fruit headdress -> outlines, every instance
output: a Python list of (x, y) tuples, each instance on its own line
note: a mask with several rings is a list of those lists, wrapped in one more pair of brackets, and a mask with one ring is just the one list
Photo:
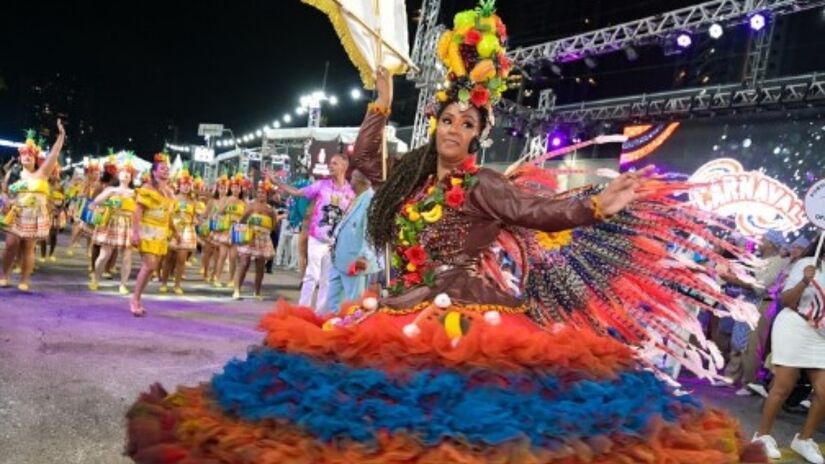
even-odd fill
[(132, 159), (135, 157), (134, 153), (128, 151), (128, 156), (124, 162), (117, 167), (119, 172), (125, 171), (129, 172), (133, 179), (137, 176), (137, 169), (134, 167)]
[(187, 163), (184, 163), (181, 169), (176, 176), (176, 181), (178, 185), (184, 184), (193, 185), (193, 179), (189, 171)]
[(238, 185), (243, 189), (247, 190), (252, 187), (252, 182), (241, 173), (239, 172), (232, 177), (230, 181), (230, 185)]
[(19, 155), (28, 154), (35, 157), (35, 160), (42, 153), (42, 149), (40, 145), (35, 140), (35, 131), (30, 128), (27, 132), (26, 139), (23, 145), (18, 148)]
[(165, 163), (169, 164), (170, 162), (170, 158), (168, 153), (164, 152), (159, 152), (155, 154), (153, 159), (155, 163)]
[(456, 102), (464, 109), (474, 106), (487, 115), (487, 123), (480, 139), (483, 145), (489, 145), (488, 135), (494, 123), (493, 108), (507, 89), (506, 81), (512, 65), (506, 55), (507, 30), (505, 25), (495, 13), (495, 0), (481, 0), (477, 8), (457, 13), (454, 18), (454, 28), (446, 32), (440, 37), (437, 48), (437, 54), (447, 71), (444, 87), (436, 93), (434, 102), (428, 110), (431, 126), (434, 130), (436, 115), (448, 105)]
[(265, 179), (258, 182), (258, 190), (262, 190), (267, 193), (270, 193), (276, 190), (277, 190), (277, 186), (269, 181), (270, 180)]

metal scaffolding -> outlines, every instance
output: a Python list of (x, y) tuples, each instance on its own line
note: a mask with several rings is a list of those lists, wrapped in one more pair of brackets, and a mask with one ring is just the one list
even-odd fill
[(416, 86), (419, 90), (417, 108), (410, 145), (411, 150), (427, 143), (429, 122), (426, 113), (426, 106), (433, 99), (437, 84), (443, 79), (442, 70), (437, 66), (436, 48), (437, 42), (445, 27), (437, 24), (440, 7), (440, 0), (423, 0), (421, 10), (421, 17), (417, 31), (412, 52), (412, 59), (420, 69), (419, 73), (409, 74), (410, 78), (415, 81)]
[[(800, 76), (763, 82), (770, 46), (772, 24), (758, 36), (751, 49), (745, 72), (745, 89), (738, 84), (685, 90), (572, 105), (553, 109), (555, 99), (551, 93), (543, 94), (538, 109), (532, 110), (508, 101), (498, 107), (512, 114), (528, 114), (532, 124), (539, 120), (562, 118), (580, 122), (591, 117), (598, 120), (651, 117), (659, 115), (677, 115), (692, 111), (719, 111), (728, 108), (744, 108), (773, 103), (792, 103), (797, 101), (797, 90), (803, 87), (813, 92), (803, 98), (818, 100), (817, 92), (821, 90), (820, 77), (814, 75), (812, 83), (798, 82), (811, 76)], [(507, 53), (514, 65), (521, 68), (543, 62), (564, 62), (618, 51), (627, 46), (650, 44), (679, 32), (704, 30), (714, 23), (729, 26), (745, 22), (752, 13), (759, 12), (773, 17), (825, 6), (825, 0), (713, 0), (633, 21), (532, 46), (511, 50)], [(424, 0), (412, 55), (422, 72), (412, 76), (420, 90), (411, 143), (411, 149), (426, 143), (428, 123), (425, 110), (442, 78), (442, 70), (437, 67), (436, 46), (438, 38), (445, 27), (436, 24), (441, 0)], [(525, 146), (528, 153), (539, 149), (546, 139), (538, 135)], [(780, 81), (788, 96), (777, 95), (773, 90)], [(602, 108), (604, 102), (612, 102)]]
[(629, 22), (528, 47), (511, 50), (507, 53), (515, 66), (522, 67), (544, 60), (555, 62), (566, 62), (618, 51), (629, 45), (644, 45), (679, 32), (691, 32), (706, 28), (715, 23), (725, 26), (743, 22), (754, 12), (763, 12), (774, 16), (801, 11), (825, 5), (825, 0), (714, 0)]
[(804, 75), (765, 80), (754, 87), (732, 84), (679, 90), (632, 96), (568, 105), (558, 106), (552, 110), (549, 121), (556, 123), (578, 123), (590, 121), (621, 121), (671, 119), (698, 115), (706, 116), (765, 108), (779, 108), (825, 104), (825, 74), (806, 74)]

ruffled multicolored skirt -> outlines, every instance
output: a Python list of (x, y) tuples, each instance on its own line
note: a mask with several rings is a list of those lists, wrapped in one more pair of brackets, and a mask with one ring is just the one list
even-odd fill
[(48, 238), (52, 221), (45, 195), (29, 193), (25, 194), (25, 198), (18, 198), (14, 204), (5, 215), (4, 221), (9, 221), (5, 228), (12, 234), (22, 239), (31, 239), (40, 240)]
[(193, 251), (197, 249), (198, 239), (197, 233), (194, 225), (190, 224), (186, 225), (176, 225), (178, 228), (180, 236), (180, 240), (175, 236), (172, 237), (170, 241), (169, 248), (173, 250), (178, 250)]
[(250, 242), (239, 246), (238, 251), (239, 255), (246, 255), (255, 258), (262, 258), (269, 259), (274, 257), (276, 253), (268, 230), (266, 231), (260, 231), (256, 230), (253, 234)]
[(113, 213), (107, 223), (96, 228), (93, 235), (93, 240), (95, 244), (117, 248), (124, 248), (131, 247), (132, 221), (132, 213)]
[(522, 314), (505, 314), (492, 318), (462, 315), (452, 329), (462, 332), (458, 342), (438, 317), (423, 321), (416, 336), (406, 336), (403, 329), (416, 315), (375, 314), (353, 327), (331, 327), (309, 310), (282, 303), (260, 322), (266, 332), (265, 344), (249, 352), (245, 360), (233, 360), (210, 382), (194, 388), (182, 387), (170, 394), (157, 384), (140, 397), (128, 413), (128, 456), (138, 463), (546, 463), (652, 463), (656, 462), (709, 463), (764, 462), (764, 454), (747, 446), (735, 421), (720, 411), (704, 408), (695, 398), (676, 395), (650, 372), (639, 370), (631, 349), (612, 339), (563, 327), (554, 333), (542, 330)]

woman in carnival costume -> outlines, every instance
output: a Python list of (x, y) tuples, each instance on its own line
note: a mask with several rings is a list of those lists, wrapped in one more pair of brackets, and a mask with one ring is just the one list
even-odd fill
[(35, 143), (33, 132), (29, 132), (26, 142), (18, 150), (21, 167), (20, 180), (9, 186), (10, 203), (0, 218), (0, 225), (6, 230), (6, 244), (3, 256), (0, 277), (0, 287), (8, 286), (8, 275), (19, 254), (21, 263), (21, 277), (18, 288), (23, 291), (30, 291), (30, 281), (35, 259), (35, 246), (37, 242), (48, 237), (51, 225), (49, 210), (49, 184), (48, 179), (57, 165), (60, 152), (65, 140), (65, 131), (60, 119), (57, 119), (58, 136), (47, 157), (38, 168), (37, 161), (41, 148)]
[[(127, 454), (139, 463), (279, 463), (452, 463), (646, 462), (727, 463), (764, 459), (763, 450), (748, 448), (734, 420), (688, 396), (674, 396), (672, 387), (653, 373), (637, 351), (665, 335), (681, 343), (686, 364), (707, 378), (715, 374), (702, 368), (703, 360), (718, 368), (720, 357), (684, 306), (688, 299), (671, 289), (678, 282), (720, 301), (737, 317), (753, 317), (754, 308), (737, 303), (668, 255), (667, 246), (686, 232), (698, 233), (714, 244), (739, 251), (708, 234), (702, 221), (714, 219), (673, 198), (689, 186), (646, 177), (647, 172), (624, 174), (608, 184), (556, 195), (550, 193), (551, 175), (536, 167), (520, 169), (512, 179), (475, 165), (473, 155), (489, 135), (493, 106), (502, 91), (508, 65), (502, 46), (507, 31), (488, 0), (477, 9), (460, 13), (438, 49), (450, 72), (450, 89), (438, 96), (432, 141), (400, 158), (376, 193), (370, 211), (369, 234), (378, 247), (390, 244), (395, 278), (388, 299), (369, 298), (343, 305), (340, 316), (324, 321), (310, 310), (283, 302), (260, 323), (267, 332), (264, 346), (249, 351), (246, 360), (233, 360), (208, 384), (167, 393), (157, 384), (129, 410)], [(356, 142), (351, 164), (377, 184), (382, 183), (381, 140), (392, 100), (390, 75), (382, 69), (377, 77), (378, 99), (370, 106)], [(715, 252), (684, 243), (708, 255), (711, 266), (724, 260)], [(677, 329), (687, 325), (698, 343), (692, 346)]]
[(227, 286), (222, 280), (224, 269), (228, 258), (230, 270), (230, 279), (234, 277), (237, 257), (237, 246), (232, 245), (231, 232), (233, 225), (238, 224), (245, 211), (245, 202), (243, 198), (244, 190), (250, 186), (248, 180), (240, 173), (236, 173), (229, 182), (229, 195), (219, 202), (216, 206), (217, 212), (215, 232), (211, 237), (217, 248), (218, 255), (210, 280), (216, 288)]
[(175, 205), (175, 195), (173, 189), (168, 185), (170, 173), (169, 156), (165, 153), (158, 153), (154, 157), (149, 180), (136, 190), (136, 209), (132, 219), (132, 245), (138, 248), (141, 254), (142, 262), (139, 270), (130, 304), (130, 310), (135, 317), (145, 316), (145, 310), (141, 302), (141, 298), (148, 282), (158, 266), (159, 261), (167, 254), (170, 234), (175, 235), (172, 220), (172, 215)]
[[(64, 228), (66, 223), (65, 204), (66, 197), (63, 191), (63, 187), (61, 181), (61, 170), (59, 165), (55, 165), (49, 177), (49, 209), (51, 221), (48, 238), (40, 241), (41, 253), (41, 262), (49, 261), (54, 263), (56, 260), (54, 253), (56, 248), (58, 232)], [(39, 159), (41, 165), (46, 159), (45, 154), (41, 152)]]
[(208, 216), (206, 219), (206, 227), (201, 227), (204, 232), (202, 261), (203, 269), (203, 277), (206, 282), (210, 282), (214, 273), (214, 267), (218, 257), (219, 248), (215, 238), (221, 231), (217, 229), (222, 227), (221, 222), (223, 206), (229, 193), (229, 177), (224, 172), (216, 181), (214, 188), (214, 193), (207, 206)]
[(198, 237), (195, 229), (198, 216), (203, 214), (205, 207), (196, 197), (193, 188), (193, 179), (185, 165), (176, 179), (178, 189), (173, 217), (173, 222), (176, 233), (171, 239), (165, 265), (162, 274), (160, 292), (165, 294), (168, 290), (168, 278), (173, 269), (175, 273), (175, 281), (174, 294), (183, 295), (181, 283), (189, 255), (197, 250)]
[(95, 263), (92, 277), (89, 284), (89, 289), (96, 292), (103, 272), (115, 252), (121, 254), (120, 282), (119, 291), (120, 295), (127, 295), (129, 291), (126, 285), (130, 275), (132, 266), (132, 219), (136, 210), (135, 191), (132, 186), (132, 181), (138, 173), (129, 160), (119, 166), (115, 165), (118, 185), (107, 187), (90, 203), (90, 208), (97, 210), (102, 214), (102, 218), (95, 231), (93, 238), (94, 244), (100, 246), (100, 251)]
[(100, 165), (94, 160), (90, 160), (85, 167), (85, 177), (81, 182), (76, 196), (73, 211), (73, 228), (67, 252), (67, 256), (73, 256), (75, 247), (82, 237), (87, 238), (87, 254), (91, 253), (93, 227), (83, 220), (84, 214), (88, 214), (88, 203), (98, 195), (105, 187), (100, 181), (101, 175)]
[(243, 241), (238, 248), (239, 261), (234, 278), (234, 288), (233, 299), (240, 299), (240, 292), (250, 265), (251, 261), (255, 259), (255, 298), (262, 298), (261, 290), (264, 273), (264, 268), (267, 261), (275, 256), (275, 250), (270, 235), (278, 223), (278, 214), (268, 202), (270, 195), (277, 189), (268, 179), (259, 182), (255, 200), (246, 206), (246, 211), (240, 221), (247, 228), (243, 229), (249, 234), (248, 239)]

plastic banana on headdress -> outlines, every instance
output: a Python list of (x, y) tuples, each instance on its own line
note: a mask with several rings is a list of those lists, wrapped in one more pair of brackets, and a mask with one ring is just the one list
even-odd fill
[(431, 131), (435, 128), (435, 117), (443, 108), (452, 103), (457, 102), (463, 110), (473, 105), (487, 115), (487, 123), (479, 139), (483, 146), (490, 146), (489, 134), (494, 124), (493, 107), (501, 98), (503, 92), (507, 90), (506, 80), (511, 68), (510, 62), (506, 55), (507, 30), (505, 25), (495, 13), (495, 0), (482, 0), (477, 8), (460, 12), (454, 16), (454, 28), (442, 34), (437, 45), (437, 55), (447, 69), (445, 88), (436, 93), (435, 100), (428, 109)]
[(35, 157), (35, 160), (41, 154), (42, 150), (41, 146), (36, 142), (35, 137), (35, 131), (30, 128), (27, 132), (26, 139), (23, 145), (18, 148), (19, 155), (28, 154)]

